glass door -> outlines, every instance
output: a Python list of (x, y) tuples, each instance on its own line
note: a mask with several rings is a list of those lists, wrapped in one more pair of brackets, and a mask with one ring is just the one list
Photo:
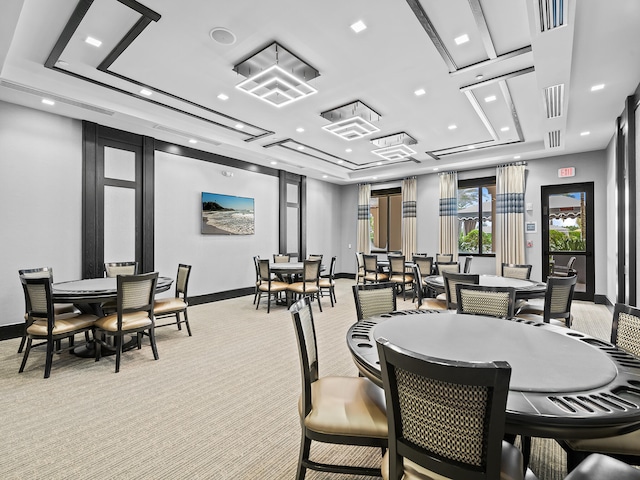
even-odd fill
[(541, 187), (542, 193), (542, 233), (543, 249), (542, 267), (544, 279), (551, 274), (556, 267), (566, 267), (575, 256), (572, 267), (577, 272), (577, 282), (574, 295), (574, 299), (593, 301), (595, 288), (593, 237), (594, 237), (593, 218), (593, 182), (586, 183), (545, 186)]

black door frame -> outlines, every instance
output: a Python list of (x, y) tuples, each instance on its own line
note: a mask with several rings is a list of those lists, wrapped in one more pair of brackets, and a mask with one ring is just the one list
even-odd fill
[(549, 274), (549, 257), (551, 254), (549, 247), (549, 220), (548, 216), (549, 212), (548, 200), (551, 195), (584, 191), (586, 196), (585, 201), (587, 227), (586, 230), (586, 247), (585, 252), (571, 252), (573, 251), (562, 252), (563, 255), (585, 256), (586, 260), (585, 264), (586, 268), (585, 276), (586, 280), (586, 292), (574, 292), (574, 298), (580, 300), (594, 301), (595, 292), (595, 259), (594, 254), (595, 250), (594, 242), (595, 238), (594, 219), (594, 182), (581, 182), (583, 183), (561, 184), (541, 186), (542, 224), (542, 266), (543, 278), (547, 278)]

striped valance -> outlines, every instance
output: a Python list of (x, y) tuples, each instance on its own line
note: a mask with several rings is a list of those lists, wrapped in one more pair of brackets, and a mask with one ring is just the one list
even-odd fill
[(403, 214), (403, 218), (415, 218), (416, 216), (416, 201), (405, 201), (402, 205)]
[(504, 193), (496, 195), (496, 213), (499, 214), (520, 213), (524, 213), (524, 193)]
[(440, 198), (439, 201), (439, 216), (457, 216), (457, 198)]
[(368, 204), (366, 205), (358, 205), (358, 220), (368, 220), (369, 218), (370, 211), (369, 210), (369, 206)]

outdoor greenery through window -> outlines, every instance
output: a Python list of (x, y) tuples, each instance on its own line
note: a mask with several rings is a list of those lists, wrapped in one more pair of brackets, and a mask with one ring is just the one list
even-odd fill
[(585, 192), (576, 192), (572, 193), (555, 195), (549, 195), (549, 249), (553, 252), (570, 251), (581, 252), (586, 250), (586, 237)]
[(496, 187), (495, 182), (495, 177), (488, 178), (459, 181), (458, 188), (459, 254), (493, 254), (492, 228), (494, 224)]

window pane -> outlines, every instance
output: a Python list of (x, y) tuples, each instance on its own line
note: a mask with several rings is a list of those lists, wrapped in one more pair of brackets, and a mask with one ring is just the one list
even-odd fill
[(476, 186), (472, 188), (463, 188), (458, 190), (458, 209), (459, 231), (459, 253), (479, 253), (479, 190)]
[(556, 252), (565, 251), (569, 251), (582, 252), (586, 251), (586, 215), (583, 214), (585, 207), (585, 192), (574, 192), (574, 193), (555, 195), (549, 195), (549, 243), (550, 251)]

